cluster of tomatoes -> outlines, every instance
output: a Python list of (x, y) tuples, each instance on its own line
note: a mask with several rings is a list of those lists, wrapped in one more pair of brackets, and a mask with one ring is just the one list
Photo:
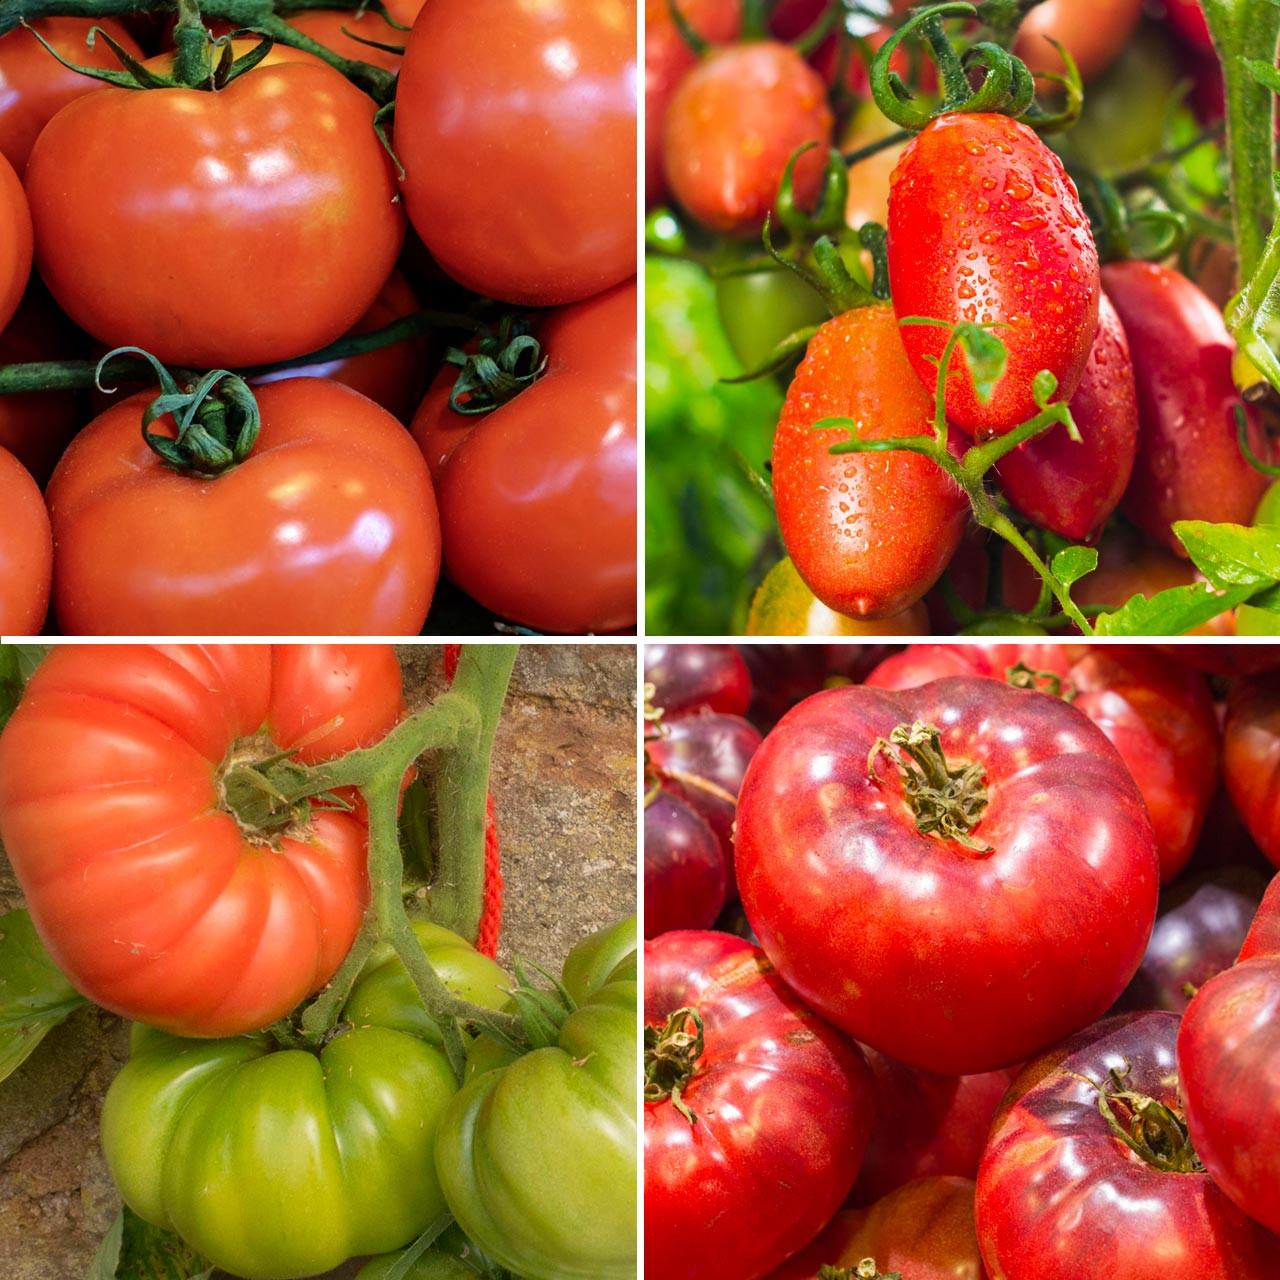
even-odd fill
[[(1032, 10), (1011, 44), (1025, 62), (996, 62), (976, 44), (952, 64), (927, 60), (920, 28), (882, 56), (890, 81), (868, 85), (868, 59), (908, 21), (906, 3), (846, 7), (813, 0), (777, 5), (763, 31), (741, 0), (683, 0), (674, 18), (665, 2), (651, 5), (646, 43), (649, 205), (670, 201), (687, 228), (672, 251), (702, 261), (714, 277), (757, 280), (760, 297), (746, 318), (733, 315), (721, 288), (722, 320), (736, 353), (746, 366), (782, 372), (786, 393), (767, 465), (785, 559), (766, 577), (747, 628), (755, 634), (849, 634), (888, 618), (896, 635), (954, 631), (997, 602), (1008, 630), (1034, 624), (1042, 580), (1015, 552), (993, 571), (983, 550), (984, 530), (1006, 520), (1047, 555), (1069, 543), (1100, 544), (1101, 569), (1079, 583), (1078, 604), (1111, 607), (1196, 578), (1176, 522), (1276, 523), (1280, 498), (1238, 445), (1238, 421), (1254, 457), (1266, 465), (1271, 447), (1261, 411), (1243, 402), (1231, 370), (1235, 345), (1223, 321), (1221, 280), (1212, 298), (1184, 271), (1210, 244), (1193, 238), (1139, 261), (1119, 196), (1103, 217), (1087, 145), (1028, 102), (1033, 80), (1045, 92), (1065, 68), (1052, 40), (1076, 58), (1087, 108), (1093, 84), (1140, 39), (1156, 38), (1211, 90), (1218, 70), (1198, 4), (1180, 1), (1140, 28), (1143, 0), (1049, 0)], [(968, 456), (967, 483), (916, 451), (842, 451), (832, 445), (939, 436), (956, 462)], [(978, 100), (1011, 65), (1025, 80), (1029, 96), (985, 111)], [(939, 6), (962, 42), (999, 5)], [(1047, 403), (1068, 404), (1079, 438), (1064, 422), (1016, 439), (1009, 434), (1040, 417)], [(1127, 191), (1142, 189), (1142, 165), (1100, 167)], [(1004, 347), (1003, 371), (992, 377), (978, 328)], [(854, 232), (883, 222), (882, 260)], [(778, 262), (759, 250), (767, 215)], [(949, 597), (924, 599), (949, 567)], [(1153, 84), (1132, 92), (1179, 108)], [(828, 260), (805, 241), (824, 230)], [(971, 445), (1010, 449), (984, 462)], [(775, 353), (804, 352), (798, 368)]]
[(645, 1253), (651, 1271), (687, 1280), (873, 1280), (896, 1273), (914, 1280), (1067, 1280), (1119, 1275), (1129, 1280), (1272, 1280), (1280, 1274), (1280, 813), (1280, 650), (1029, 643), (889, 646), (647, 646), (646, 674), (652, 699), (645, 836)]
[[(183, 1), (125, 17), (48, 16), (0, 35), (0, 361), (82, 363), (124, 347), (153, 359), (107, 362), (91, 407), (62, 380), (3, 381), (0, 403), (0, 631), (35, 634), (47, 624), (67, 634), (417, 634), (425, 627), (440, 569), (488, 615), (536, 632), (622, 632), (634, 626), (636, 578), (635, 2), (431, 5), (405, 0), (381, 11), (300, 8), (250, 16), (276, 43), (242, 31), (240, 0)], [(395, 342), (341, 344), (401, 321)], [(383, 140), (374, 113), (395, 105)], [(97, 67), (105, 83), (62, 64)]]

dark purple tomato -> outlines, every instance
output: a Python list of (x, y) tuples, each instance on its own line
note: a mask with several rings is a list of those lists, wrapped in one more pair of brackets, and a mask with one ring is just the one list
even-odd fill
[(696, 811), (676, 797), (660, 790), (644, 810), (644, 876), (645, 904), (644, 937), (649, 938), (677, 929), (702, 929), (714, 922), (726, 902), (728, 875), (725, 857), (714, 831)]
[(654, 704), (670, 716), (705, 710), (735, 715), (745, 714), (751, 698), (751, 681), (746, 665), (733, 646), (728, 644), (646, 644), (644, 657), (645, 681), (655, 686)]
[(806, 644), (743, 644), (736, 646), (751, 673), (752, 699), (747, 716), (765, 733), (796, 703), (831, 684), (860, 683), (871, 670), (903, 646), (890, 644), (833, 643), (824, 645)]

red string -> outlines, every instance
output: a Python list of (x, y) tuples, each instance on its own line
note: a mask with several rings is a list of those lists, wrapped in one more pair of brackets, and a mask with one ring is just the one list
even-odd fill
[[(492, 794), (488, 793), (485, 837), (485, 869), (482, 913), (475, 943), (477, 950), (491, 958), (495, 955), (500, 934), (503, 900), (503, 882), (500, 863), (500, 854)], [(456, 672), (461, 648), (459, 644), (444, 645), (444, 670), (447, 680), (451, 683)]]

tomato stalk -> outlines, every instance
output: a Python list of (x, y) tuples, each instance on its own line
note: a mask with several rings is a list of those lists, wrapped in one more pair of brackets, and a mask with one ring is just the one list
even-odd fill
[[(679, 1113), (694, 1127), (697, 1123), (697, 1117), (684, 1102), (682, 1094), (696, 1073), (705, 1048), (703, 1020), (699, 1013), (689, 1006), (672, 1012), (664, 1027), (646, 1026), (644, 1037), (644, 1097), (646, 1102), (661, 1101), (669, 1098)], [(691, 1022), (694, 1026), (691, 1033), (687, 1028)]]
[(1100, 1085), (1084, 1076), (1079, 1078), (1097, 1091), (1099, 1110), (1112, 1133), (1150, 1167), (1158, 1171), (1179, 1174), (1203, 1174), (1205, 1169), (1195, 1150), (1185, 1120), (1170, 1107), (1145, 1094), (1129, 1089), (1126, 1079), (1129, 1068), (1122, 1070), (1112, 1068), (1106, 1082)]

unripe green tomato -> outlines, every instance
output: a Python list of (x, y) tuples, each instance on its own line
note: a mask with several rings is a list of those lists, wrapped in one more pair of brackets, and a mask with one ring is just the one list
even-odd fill
[(748, 370), (762, 366), (778, 344), (799, 330), (825, 322), (830, 316), (829, 310), (817, 292), (792, 271), (777, 267), (745, 274), (724, 276), (716, 281), (717, 306), (724, 331), (736, 356)]

